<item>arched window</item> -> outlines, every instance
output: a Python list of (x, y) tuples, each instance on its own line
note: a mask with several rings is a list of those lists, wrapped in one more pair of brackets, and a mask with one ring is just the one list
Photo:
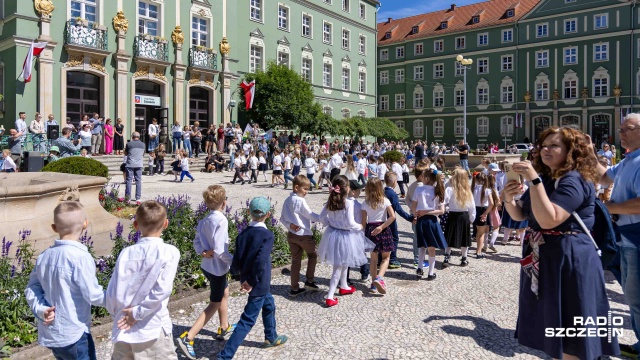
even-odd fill
[(576, 129), (579, 129), (579, 117), (580, 116), (571, 114), (569, 115), (565, 115), (561, 117), (561, 126), (565, 126), (572, 127)]
[(323, 113), (332, 117), (333, 115), (333, 108), (330, 106), (326, 105), (324, 106), (323, 107)]
[(342, 117), (343, 119), (347, 119), (351, 117), (351, 114), (350, 109), (346, 108), (343, 108), (341, 112), (342, 113)]
[(413, 123), (413, 137), (417, 138), (421, 138), (423, 136), (424, 132), (424, 124), (423, 120), (414, 120)]

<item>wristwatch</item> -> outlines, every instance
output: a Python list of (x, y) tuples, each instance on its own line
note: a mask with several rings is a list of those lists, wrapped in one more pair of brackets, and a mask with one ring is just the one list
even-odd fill
[(543, 181), (542, 180), (540, 177), (535, 178), (537, 179), (533, 179), (531, 183), (533, 184), (531, 185), (535, 185), (534, 186), (539, 184)]

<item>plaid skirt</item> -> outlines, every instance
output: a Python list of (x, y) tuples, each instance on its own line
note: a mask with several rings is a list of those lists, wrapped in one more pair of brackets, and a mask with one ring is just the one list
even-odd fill
[(385, 222), (375, 222), (371, 223), (368, 223), (365, 230), (365, 236), (372, 241), (375, 245), (373, 252), (383, 253), (384, 252), (390, 252), (394, 250), (394, 246), (393, 239), (390, 227), (386, 227), (382, 232), (375, 236), (372, 236), (371, 233), (374, 229), (383, 224)]

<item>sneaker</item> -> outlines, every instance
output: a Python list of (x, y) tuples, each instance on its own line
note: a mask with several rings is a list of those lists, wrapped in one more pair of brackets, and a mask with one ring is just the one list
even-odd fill
[(486, 258), (486, 255), (484, 254), (476, 254), (476, 258), (478, 259), (482, 259)]
[(639, 355), (639, 353), (633, 346), (625, 344), (619, 344), (619, 347), (622, 355), (632, 359), (637, 359)]
[(373, 283), (378, 291), (378, 292), (382, 294), (386, 294), (386, 285), (384, 281), (381, 277), (377, 276)]
[(436, 279), (437, 277), (438, 276), (434, 273), (433, 275), (428, 275), (427, 277), (427, 281), (432, 281)]
[(468, 265), (469, 263), (467, 259), (467, 257), (462, 257), (461, 259), (460, 266), (464, 267)]
[(352, 286), (348, 289), (344, 289), (340, 288), (339, 290), (339, 294), (342, 295), (347, 295), (355, 293), (356, 289), (354, 286)]
[(492, 245), (489, 245), (489, 247), (487, 247), (495, 253), (497, 253), (497, 249)]
[(237, 324), (231, 324), (225, 329), (220, 328), (222, 327), (218, 327), (215, 337), (218, 340), (224, 340), (225, 336), (230, 333), (234, 331), (237, 326)]
[(188, 332), (184, 332), (177, 340), (179, 347), (188, 359), (196, 359), (196, 354), (193, 347), (194, 341), (190, 341), (187, 337)]
[(420, 278), (422, 278), (424, 274), (424, 270), (420, 268), (419, 267), (416, 271), (417, 276)]
[(289, 294), (291, 297), (295, 297), (300, 294), (305, 292), (306, 291), (305, 288), (301, 288), (294, 290), (295, 289), (291, 289)]
[(191, 179), (191, 182), (194, 182), (195, 180), (195, 178)]
[(446, 255), (442, 264), (442, 268), (446, 268), (450, 266), (450, 256), (448, 255)]
[(288, 185), (286, 182), (284, 185), (284, 186), (285, 191), (288, 187)]
[(418, 265), (417, 261), (414, 261), (413, 266), (414, 269), (418, 269)]
[(388, 268), (391, 269), (399, 269), (401, 266), (401, 264), (397, 261), (390, 263)]
[(313, 291), (318, 291), (319, 289), (315, 282), (308, 282), (308, 281), (304, 283), (305, 289)]
[(377, 291), (376, 286), (372, 284), (370, 287), (370, 292), (372, 293), (376, 293)]
[(339, 302), (337, 298), (327, 298), (325, 301), (327, 307), (332, 307), (338, 305), (338, 301)]
[(429, 267), (429, 263), (428, 260), (425, 260), (423, 263), (423, 268), (427, 268)]
[(365, 274), (367, 275), (361, 275), (361, 282), (366, 282), (370, 280), (371, 278), (370, 274)]
[(285, 344), (287, 342), (288, 338), (286, 335), (279, 335), (277, 338), (272, 341), (265, 340), (263, 347), (266, 348), (274, 347), (277, 346)]

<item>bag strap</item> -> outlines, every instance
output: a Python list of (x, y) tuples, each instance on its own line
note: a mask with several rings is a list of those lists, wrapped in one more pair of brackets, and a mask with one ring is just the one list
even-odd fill
[[(571, 214), (580, 225), (582, 229), (589, 237), (595, 247), (599, 257), (602, 255), (602, 252), (597, 244), (595, 240), (579, 215), (575, 211)], [(555, 181), (554, 188), (557, 189), (559, 182), (560, 178), (559, 178)]]

